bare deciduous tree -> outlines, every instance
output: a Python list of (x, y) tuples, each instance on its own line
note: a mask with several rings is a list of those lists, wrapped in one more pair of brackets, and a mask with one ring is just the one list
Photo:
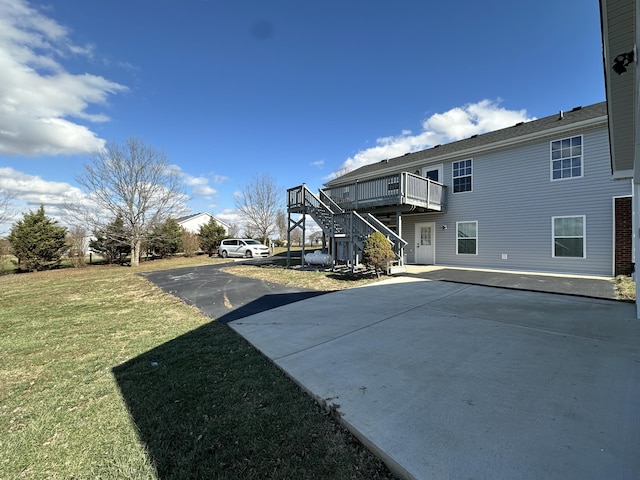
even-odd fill
[(69, 248), (67, 255), (72, 265), (77, 268), (86, 266), (85, 259), (85, 255), (87, 247), (87, 231), (83, 227), (75, 226), (68, 230), (67, 235), (67, 243)]
[(290, 239), (292, 246), (293, 244), (302, 245), (302, 229), (298, 227), (296, 227), (291, 231), (290, 235)]
[(277, 213), (282, 207), (284, 199), (283, 190), (269, 174), (266, 173), (259, 176), (254, 176), (250, 183), (245, 186), (241, 195), (236, 200), (236, 207), (239, 211), (244, 221), (246, 232), (253, 232), (262, 239), (265, 239), (275, 231)]
[(186, 198), (184, 193), (179, 172), (171, 167), (165, 154), (148, 146), (140, 139), (130, 138), (123, 144), (113, 142), (109, 143), (106, 149), (94, 154), (92, 164), (85, 165), (83, 173), (76, 179), (99, 208), (109, 213), (109, 220), (121, 216), (124, 221), (131, 251), (131, 266), (138, 266), (143, 240), (150, 229), (172, 217), (177, 217), (186, 212), (184, 202)]
[(231, 223), (228, 228), (227, 235), (227, 236), (232, 238), (234, 237), (238, 237), (240, 234), (240, 227), (239, 225), (235, 223)]
[(285, 210), (278, 210), (276, 217), (276, 229), (280, 240), (285, 240), (287, 236), (287, 227), (288, 223), (287, 214)]
[(349, 166), (344, 165), (330, 175), (331, 180), (332, 180), (336, 179), (353, 171), (353, 168)]
[(0, 187), (0, 234), (2, 234), (5, 229), (4, 226), (7, 225), (13, 221), (15, 217), (15, 212), (13, 208), (12, 203), (15, 198), (15, 195), (7, 190)]

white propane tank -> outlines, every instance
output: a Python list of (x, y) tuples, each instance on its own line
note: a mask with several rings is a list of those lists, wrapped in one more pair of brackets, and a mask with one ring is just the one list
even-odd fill
[(313, 251), (315, 252), (305, 254), (304, 258), (305, 262), (311, 265), (315, 265), (330, 266), (334, 263), (331, 255), (322, 253), (320, 250)]

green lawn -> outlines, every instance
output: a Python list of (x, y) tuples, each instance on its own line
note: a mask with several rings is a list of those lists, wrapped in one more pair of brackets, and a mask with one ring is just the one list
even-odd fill
[(204, 478), (217, 479), (373, 479), (392, 478), (378, 459), (368, 452), (293, 383), (226, 325), (217, 323), (147, 282), (137, 272), (218, 261), (201, 258), (147, 262), (138, 269), (119, 267), (94, 267), (0, 276), (0, 478), (57, 479), (103, 478), (160, 479)]

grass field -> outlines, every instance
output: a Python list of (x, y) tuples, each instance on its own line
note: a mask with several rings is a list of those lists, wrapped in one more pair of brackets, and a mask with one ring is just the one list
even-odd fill
[[(57, 479), (179, 479), (196, 478), (219, 479), (374, 479), (393, 478), (379, 460), (367, 451), (292, 382), (224, 324), (217, 323), (147, 282), (137, 272), (216, 262), (203, 256), (193, 259), (147, 262), (137, 269), (121, 267), (94, 267), (0, 276), (0, 466), (0, 478)], [(330, 278), (323, 288), (344, 288), (344, 281)]]

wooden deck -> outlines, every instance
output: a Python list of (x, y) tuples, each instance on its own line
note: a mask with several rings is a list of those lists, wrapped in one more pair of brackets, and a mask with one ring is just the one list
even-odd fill
[(346, 211), (369, 210), (377, 207), (396, 206), (404, 206), (419, 207), (429, 211), (443, 211), (445, 207), (445, 186), (432, 180), (407, 172), (395, 174), (375, 179), (355, 182), (347, 185), (323, 189), (322, 192), (340, 207)]

